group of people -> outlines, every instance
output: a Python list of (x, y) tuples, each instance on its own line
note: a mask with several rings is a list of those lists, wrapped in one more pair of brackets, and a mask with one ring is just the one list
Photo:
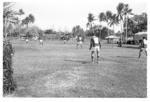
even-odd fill
[[(89, 50), (91, 50), (91, 59), (92, 63), (95, 63), (94, 58), (96, 55), (96, 63), (99, 63), (100, 55), (101, 44), (100, 40), (98, 36), (98, 32), (96, 31), (91, 35), (93, 35), (90, 40), (90, 45)], [(140, 40), (139, 43), (139, 54), (138, 58), (142, 57), (141, 56), (141, 53), (144, 52), (145, 52), (145, 53), (147, 57), (147, 42), (146, 37), (142, 37), (144, 38)], [(79, 35), (76, 37), (77, 42), (76, 47), (76, 48), (80, 48), (78, 47), (82, 48), (82, 45), (84, 40), (83, 36)], [(43, 44), (43, 40), (41, 39), (39, 39), (39, 42), (42, 46)], [(69, 41), (69, 38), (65, 38), (64, 41), (65, 44), (68, 39)], [(28, 41), (30, 40), (26, 39), (26, 43), (30, 42)]]
[[(43, 45), (43, 39), (39, 38), (38, 41), (39, 39), (39, 44), (42, 45)], [(26, 41), (26, 45), (27, 44), (29, 43), (29, 39), (27, 37), (25, 41)]]
[[(94, 61), (94, 57), (96, 56), (96, 60), (97, 58), (96, 63), (98, 63), (99, 63), (100, 56), (101, 44), (100, 40), (98, 36), (98, 31), (96, 30), (93, 34), (93, 35), (90, 40), (90, 46), (89, 50), (91, 50), (91, 59), (92, 63), (95, 63)], [(146, 37), (143, 37), (143, 39), (139, 40), (139, 54), (138, 58), (142, 57), (141, 56), (141, 54), (143, 51), (146, 55), (147, 57), (147, 41)], [(77, 42), (77, 49), (79, 45), (80, 46), (82, 47), (83, 39), (82, 41), (82, 36), (79, 36)]]

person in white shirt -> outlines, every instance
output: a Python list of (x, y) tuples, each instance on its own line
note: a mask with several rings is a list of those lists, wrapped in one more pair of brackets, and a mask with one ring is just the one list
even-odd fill
[(83, 38), (80, 34), (77, 38), (77, 44), (76, 48), (78, 48), (79, 45), (82, 49), (83, 39)]
[(28, 44), (29, 40), (30, 39), (26, 38), (26, 44)]
[(141, 56), (141, 53), (144, 51), (147, 57), (147, 41), (145, 37), (143, 37), (143, 39), (139, 41), (139, 57), (138, 58), (142, 57)]
[(39, 40), (39, 44), (42, 45), (43, 45), (43, 41), (42, 37), (39, 37), (38, 40)]
[(101, 46), (100, 39), (94, 34), (90, 41), (90, 46), (89, 50), (91, 50), (91, 59), (93, 64), (94, 62), (94, 56), (96, 53), (97, 57), (97, 63), (99, 63), (100, 52)]
[(42, 46), (43, 44), (43, 40), (41, 38), (39, 41)]

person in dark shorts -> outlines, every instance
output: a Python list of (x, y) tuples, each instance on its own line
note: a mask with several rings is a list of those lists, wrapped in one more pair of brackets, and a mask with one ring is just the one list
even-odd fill
[(93, 64), (94, 62), (94, 57), (96, 53), (97, 56), (97, 63), (99, 63), (100, 52), (101, 46), (100, 40), (94, 33), (90, 41), (90, 46), (89, 50), (91, 50), (91, 59)]
[(80, 34), (77, 38), (77, 44), (76, 48), (78, 48), (80, 46), (82, 49), (83, 39), (83, 38)]
[(42, 45), (43, 45), (43, 39), (41, 38), (39, 38), (39, 44)]
[(144, 39), (139, 40), (139, 54), (138, 58), (142, 57), (141, 56), (141, 53), (144, 51), (147, 57), (147, 41), (145, 37), (142, 38)]
[(120, 37), (118, 44), (118, 47), (122, 47), (122, 42)]
[(68, 37), (70, 36), (65, 36), (63, 37), (64, 43), (65, 45), (66, 43), (67, 42), (68, 42), (70, 38)]
[(29, 43), (29, 39), (27, 37), (25, 41), (26, 41), (26, 45), (27, 44)]

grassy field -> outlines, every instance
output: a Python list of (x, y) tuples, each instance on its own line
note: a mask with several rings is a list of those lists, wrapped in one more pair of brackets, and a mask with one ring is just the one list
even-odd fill
[(103, 43), (102, 46), (100, 64), (91, 64), (90, 59), (89, 43), (87, 40), (84, 44), (82, 49), (76, 49), (75, 42), (70, 42), (67, 44), (63, 44), (63, 41), (46, 41), (42, 47), (37, 41), (32, 41), (27, 44), (23, 41), (16, 40), (12, 42), (15, 49), (15, 54), (13, 60), (14, 76), (17, 82), (18, 88), (13, 96), (16, 97), (146, 97), (147, 93), (146, 78), (147, 80), (146, 58), (144, 54), (140, 59), (137, 58), (139, 50), (133, 47), (125, 47), (121, 48), (115, 47), (118, 45), (110, 45)]

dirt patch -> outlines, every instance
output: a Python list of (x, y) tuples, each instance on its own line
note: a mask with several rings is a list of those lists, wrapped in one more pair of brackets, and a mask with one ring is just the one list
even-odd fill
[(32, 92), (36, 92), (37, 94), (37, 90), (38, 88), (38, 92), (40, 96), (40, 93), (51, 94), (56, 95), (57, 94), (65, 96), (69, 95), (68, 90), (71, 89), (75, 88), (78, 85), (75, 85), (79, 82), (77, 81), (83, 80), (87, 78), (86, 76), (87, 72), (83, 71), (83, 67), (74, 67), (73, 70), (63, 71), (57, 71), (40, 79), (36, 80), (32, 86), (30, 88)]

